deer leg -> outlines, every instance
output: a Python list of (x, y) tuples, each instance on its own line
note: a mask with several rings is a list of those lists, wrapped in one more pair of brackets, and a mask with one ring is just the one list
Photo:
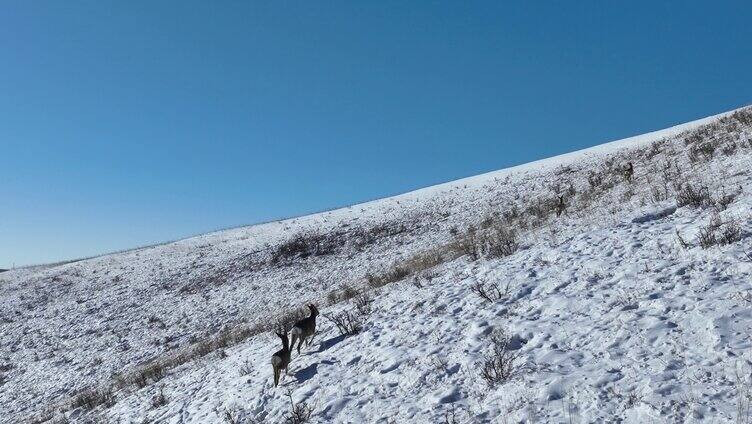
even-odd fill
[(297, 342), (297, 337), (295, 331), (293, 330), (291, 338), (290, 349), (292, 350), (295, 346), (296, 340)]

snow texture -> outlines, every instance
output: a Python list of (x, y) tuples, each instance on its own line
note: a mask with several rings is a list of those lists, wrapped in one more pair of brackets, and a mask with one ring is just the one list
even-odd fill
[[(66, 418), (71, 422), (168, 423), (223, 423), (228, 414), (241, 422), (286, 422), (293, 403), (313, 408), (311, 422), (331, 423), (544, 422), (732, 422), (751, 418), (738, 408), (752, 391), (750, 321), (752, 310), (751, 208), (752, 109), (741, 109), (679, 126), (532, 163), (319, 214), (222, 231), (169, 243), (67, 263), (10, 270), (0, 274), (0, 423)], [(271, 324), (279, 314), (302, 306), (315, 301), (321, 310), (314, 342), (294, 356), (280, 387), (273, 388), (271, 355), (280, 348), (279, 338), (266, 332), (167, 370), (166, 375), (141, 388), (130, 385), (115, 388), (113, 401), (90, 409), (70, 406), (77, 394), (88, 389), (110, 387), (120, 376), (230, 328)], [(516, 209), (520, 249), (510, 256), (474, 260), (462, 255), (377, 289), (369, 289), (367, 275), (379, 275), (430, 249), (446, 248), (472, 225)], [(490, 388), (479, 371), (490, 353), (492, 333), (501, 331), (509, 337), (508, 349), (518, 356), (515, 376)], [(333, 293), (347, 285), (373, 298), (359, 335), (341, 336), (326, 317), (353, 309), (353, 300), (337, 302)], [(698, 238), (713, 219), (740, 232), (730, 243), (701, 248)], [(706, 187), (716, 206), (677, 205), (678, 192), (685, 183)], [(313, 251), (292, 256), (279, 255), (279, 245), (297, 236), (325, 238)], [(564, 194), (568, 205), (561, 218), (547, 212), (536, 219), (531, 204), (544, 205)], [(473, 292), (478, 285), (503, 287), (501, 298), (491, 303)], [(635, 164), (632, 182), (620, 174), (627, 160)]]

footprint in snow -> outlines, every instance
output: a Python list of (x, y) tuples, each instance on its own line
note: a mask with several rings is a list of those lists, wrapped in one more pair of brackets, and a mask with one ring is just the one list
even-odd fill
[(383, 374), (396, 370), (401, 365), (402, 361), (394, 361), (394, 362), (386, 367), (381, 369), (379, 373)]

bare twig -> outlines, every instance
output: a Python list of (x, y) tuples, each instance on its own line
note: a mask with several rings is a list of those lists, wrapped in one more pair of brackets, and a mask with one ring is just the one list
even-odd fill
[(476, 280), (474, 284), (471, 287), (471, 291), (483, 299), (492, 303), (508, 297), (510, 289), (508, 282), (503, 289), (496, 283), (489, 283), (485, 284)]
[(337, 328), (340, 335), (347, 336), (358, 334), (362, 330), (363, 324), (363, 316), (350, 311), (344, 311), (337, 314), (322, 315), (328, 320), (332, 322)]
[(309, 406), (304, 402), (302, 402), (295, 404), (292, 397), (292, 391), (288, 389), (287, 394), (290, 401), (291, 410), (285, 417), (285, 422), (289, 424), (303, 424), (309, 422), (310, 419), (313, 413), (313, 408)]

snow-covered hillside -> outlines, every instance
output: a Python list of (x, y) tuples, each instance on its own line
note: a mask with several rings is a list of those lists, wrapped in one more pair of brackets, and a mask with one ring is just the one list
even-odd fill
[[(734, 422), (752, 389), (750, 338), (752, 291), (750, 160), (752, 156), (752, 109), (748, 108), (664, 130), (533, 163), (326, 213), (213, 233), (172, 243), (55, 266), (12, 270), (0, 274), (0, 422), (57, 420), (118, 422), (223, 423), (230, 416), (242, 422), (284, 422), (291, 412), (291, 402), (313, 408), (311, 422), (594, 422), (626, 420), (630, 422)], [(265, 331), (281, 316), (312, 300), (329, 317), (349, 310), (367, 297), (372, 299), (360, 333), (345, 338), (322, 316), (315, 342), (294, 358), (281, 387), (272, 386), (270, 355), (280, 348), (278, 339)], [(494, 334), (507, 336), (506, 354), (514, 358), (511, 377), (492, 386), (480, 376), (483, 363), (489, 358)], [(497, 253), (513, 232), (512, 255)], [(489, 301), (476, 292), (496, 288)], [(628, 161), (634, 163), (634, 176), (624, 175)], [(365, 293), (352, 300), (342, 294), (355, 291)]]

